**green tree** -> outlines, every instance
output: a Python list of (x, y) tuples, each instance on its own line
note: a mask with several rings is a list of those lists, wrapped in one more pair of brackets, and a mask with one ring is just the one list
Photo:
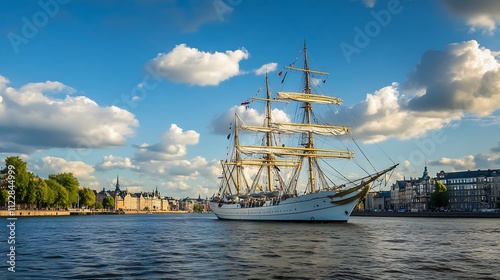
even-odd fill
[(99, 210), (105, 208), (102, 206), (104, 205), (100, 203), (96, 203), (95, 209)]
[(84, 189), (80, 189), (78, 193), (79, 197), (79, 204), (81, 208), (84, 205), (88, 207), (86, 208), (93, 208), (95, 204), (96, 200), (96, 197), (94, 193), (91, 189), (87, 188), (82, 188)]
[[(28, 185), (31, 179), (35, 176), (28, 170), (26, 162), (22, 160), (19, 156), (10, 156), (5, 159), (5, 168), (0, 172), (3, 174), (7, 174), (9, 165), (15, 166), (14, 167), (15, 174), (14, 175), (15, 181), (14, 186), (15, 184), (16, 204), (27, 203), (28, 189)], [(8, 185), (8, 180), (5, 181), (5, 186)]]
[(27, 203), (31, 206), (35, 205), (37, 209), (38, 208), (41, 208), (42, 203), (46, 203), (47, 199), (47, 191), (48, 187), (44, 180), (41, 179), (37, 177), (30, 180), (28, 186)]
[[(54, 188), (53, 188), (49, 186), (49, 181), (51, 180), (44, 180), (44, 181), (47, 186), (47, 193), (45, 202), (45, 206), (48, 207), (52, 207), (56, 205), (56, 202), (57, 194)], [(58, 182), (52, 181), (50, 182), (54, 182), (56, 183)]]
[(199, 213), (203, 212), (204, 208), (203, 205), (198, 204), (194, 204), (193, 207), (193, 212), (195, 212)]
[(78, 201), (79, 184), (78, 179), (74, 177), (72, 173), (60, 173), (56, 174), (50, 174), (48, 178), (56, 181), (65, 188), (66, 188), (68, 195), (68, 201), (69, 205), (75, 205)]
[(0, 205), (3, 207), (7, 207), (8, 198), (9, 194), (7, 189), (0, 189)]
[(26, 189), (26, 193), (25, 197), (24, 202), (28, 204), (31, 209), (32, 205), (36, 202), (35, 194), (34, 196), (35, 182), (32, 180), (30, 180)]
[(53, 191), (54, 197), (54, 201), (53, 206), (58, 207), (64, 208), (68, 207), (70, 203), (69, 202), (68, 192), (66, 188), (65, 188), (55, 180), (51, 179), (47, 180), (46, 179), (46, 183), (49, 188)]
[(449, 201), (449, 197), (447, 189), (445, 185), (440, 181), (436, 181), (435, 184), (435, 189), (430, 198), (431, 207), (436, 208), (445, 207), (448, 205)]
[(103, 207), (107, 209), (113, 209), (114, 207), (114, 199), (110, 196), (106, 196), (105, 198), (104, 196), (103, 203)]

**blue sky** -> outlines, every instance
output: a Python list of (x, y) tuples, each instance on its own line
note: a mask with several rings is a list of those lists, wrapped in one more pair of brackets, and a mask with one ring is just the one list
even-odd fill
[[(272, 87), (279, 89), (277, 73), (296, 58), (306, 39), (311, 67), (329, 72), (327, 92), (343, 98), (344, 103), (338, 112), (354, 119), (353, 135), (377, 166), (384, 167), (388, 160), (378, 159), (381, 150), (400, 165), (392, 179), (420, 176), (426, 162), (431, 172), (500, 167), (500, 44), (497, 27), (500, 22), (500, 4), (495, 1), (350, 1), (252, 1), (248, 0), (124, 1), (89, 1), (41, 0), (37, 1), (2, 1), (0, 31), (0, 158), (17, 154), (27, 161), (31, 171), (42, 177), (59, 172), (73, 172), (83, 185), (95, 189), (112, 189), (118, 173), (122, 186), (132, 191), (159, 189), (163, 195), (178, 197), (210, 196), (216, 191), (221, 170), (218, 161), (225, 157), (228, 114), (250, 97), (264, 84), (264, 76), (255, 71), (267, 64)], [(247, 117), (258, 117), (260, 112), (252, 107)]]

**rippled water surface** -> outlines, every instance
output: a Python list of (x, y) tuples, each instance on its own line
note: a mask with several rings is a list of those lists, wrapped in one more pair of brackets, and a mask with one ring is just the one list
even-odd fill
[(2, 230), (0, 279), (242, 279), (500, 279), (500, 219), (401, 218), (353, 217), (346, 224), (321, 224), (220, 221), (210, 214), (159, 214), (155, 215), (121, 215), (21, 218), (17, 220), (16, 235), (16, 273), (7, 271), (7, 229)]

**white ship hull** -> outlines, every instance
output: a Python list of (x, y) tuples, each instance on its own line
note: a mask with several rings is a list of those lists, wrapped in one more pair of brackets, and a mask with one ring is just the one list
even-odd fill
[(242, 202), (234, 203), (209, 202), (212, 211), (219, 219), (232, 220), (275, 221), (292, 221), (325, 222), (347, 222), (354, 208), (365, 195), (369, 189), (367, 185), (353, 192), (347, 193), (341, 196), (339, 192), (335, 191), (325, 191), (294, 197), (279, 201), (279, 203), (268, 200), (264, 205), (252, 206), (251, 204)]

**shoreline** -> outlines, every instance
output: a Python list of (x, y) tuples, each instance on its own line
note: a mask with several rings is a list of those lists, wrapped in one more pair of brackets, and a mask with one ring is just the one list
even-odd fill
[(435, 218), (433, 217), (442, 218), (500, 218), (500, 212), (401, 212), (368, 212), (356, 211), (352, 212), (351, 216), (379, 217), (422, 217)]
[(64, 216), (76, 216), (99, 215), (119, 215), (123, 214), (125, 215), (148, 214), (183, 214), (190, 213), (187, 211), (150, 211), (134, 210), (118, 212), (112, 211), (102, 211), (68, 210), (14, 210), (14, 215), (10, 215), (11, 211), (7, 210), (0, 210), (0, 217), (13, 217), (17, 218), (24, 217), (31, 217)]

